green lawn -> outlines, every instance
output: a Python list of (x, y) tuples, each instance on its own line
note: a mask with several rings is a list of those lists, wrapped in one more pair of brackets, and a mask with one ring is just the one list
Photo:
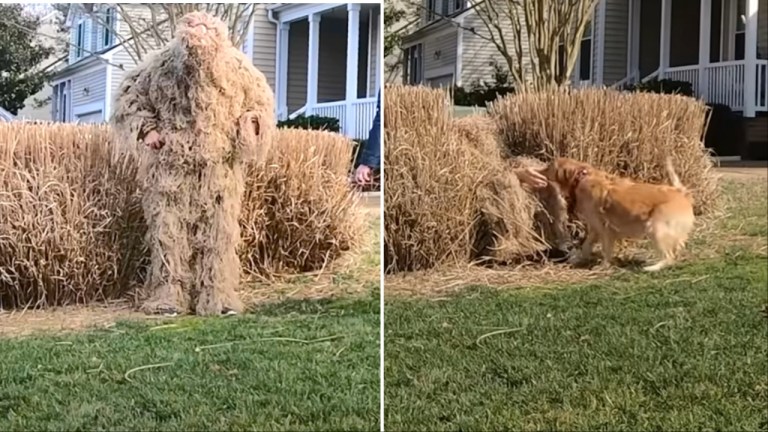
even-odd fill
[(318, 430), (379, 430), (379, 315), (378, 292), (373, 292), (368, 298), (317, 302), (289, 302), (267, 307), (241, 317), (209, 319), (186, 318), (150, 323), (121, 323), (107, 330), (0, 339), (0, 430)]
[(734, 197), (716, 231), (721, 238), (696, 239), (687, 262), (654, 275), (630, 270), (603, 281), (533, 290), (500, 290), (494, 287), (473, 286), (448, 299), (388, 298), (385, 308), (385, 420), (388, 430), (709, 430), (768, 430), (768, 318), (759, 311), (768, 303), (768, 260), (766, 256), (766, 186), (763, 178), (757, 183), (725, 185)]

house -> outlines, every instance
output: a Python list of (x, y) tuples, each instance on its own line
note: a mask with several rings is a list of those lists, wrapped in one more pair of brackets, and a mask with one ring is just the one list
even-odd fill
[[(332, 3), (316, 4), (274, 4), (252, 4), (255, 9), (242, 49), (265, 75), (275, 94), (275, 110), (279, 120), (305, 114), (339, 118), (343, 133), (353, 138), (366, 138), (375, 113), (376, 95), (381, 83), (381, 66), (378, 60), (382, 51), (379, 23), (381, 8), (379, 4)], [(126, 72), (136, 65), (129, 51), (120, 41), (130, 38), (130, 29), (122, 23), (112, 4), (82, 4), (72, 7), (66, 23), (70, 30), (71, 46), (68, 65), (57, 73), (54, 79), (53, 120), (67, 122), (102, 122), (109, 118), (113, 99)], [(149, 7), (139, 4), (123, 5), (130, 14), (149, 16)], [(110, 34), (109, 28), (119, 32), (121, 37)], [(115, 23), (108, 28), (102, 22)]]
[[(49, 105), (39, 103), (49, 100), (52, 95), (52, 86), (47, 82), (42, 89), (37, 93), (28, 97), (24, 103), (24, 107), (17, 114), (17, 119), (47, 121), (51, 120), (51, 111)], [(56, 47), (56, 40), (59, 36), (57, 30), (57, 22), (58, 12), (47, 10), (40, 17), (40, 26), (38, 29), (38, 43), (47, 47)], [(39, 65), (41, 69), (52, 69), (57, 67), (63, 60), (60, 52), (55, 52)]]
[[(768, 140), (763, 134), (768, 108), (768, 0), (599, 0), (582, 41), (579, 58), (573, 72), (572, 82), (577, 85), (619, 86), (655, 78), (690, 81), (697, 96), (709, 103), (725, 104), (744, 116), (751, 134), (751, 140)], [(404, 82), (434, 86), (453, 85), (464, 86), (476, 81), (490, 81), (494, 64), (503, 64), (503, 59), (494, 46), (483, 38), (485, 27), (474, 7), (468, 2), (461, 0), (423, 0), (422, 26), (404, 38), (402, 46), (405, 54)]]

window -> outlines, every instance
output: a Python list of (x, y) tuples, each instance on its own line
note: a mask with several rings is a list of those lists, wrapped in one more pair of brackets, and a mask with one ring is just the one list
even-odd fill
[(437, 0), (427, 0), (426, 15), (426, 19), (427, 23), (434, 21), (436, 17), (436, 4)]
[[(587, 81), (591, 81), (592, 63), (592, 33), (591, 22), (585, 29), (579, 48), (578, 57), (573, 74), (577, 82)], [(561, 43), (558, 47), (558, 70), (563, 70), (566, 66), (565, 45)]]
[(745, 56), (745, 42), (746, 20), (746, 0), (737, 0), (736, 5), (734, 43), (734, 60), (744, 60)]
[(450, 3), (448, 3), (452, 0), (442, 0), (441, 2), (440, 15), (441, 17), (445, 17), (449, 15), (449, 7)]
[(69, 121), (69, 101), (69, 95), (71, 87), (71, 80), (58, 83), (53, 86), (53, 120), (59, 122), (65, 122)]
[(78, 59), (82, 57), (84, 53), (85, 33), (85, 21), (81, 21), (77, 24), (76, 31), (75, 56)]
[(592, 59), (592, 36), (591, 29), (587, 29), (581, 42), (579, 54), (579, 81), (591, 81)]
[(104, 24), (102, 45), (104, 48), (108, 48), (113, 44), (114, 38), (113, 30), (115, 25), (115, 8), (107, 8), (104, 14)]
[(453, 12), (459, 12), (464, 10), (465, 6), (465, 0), (453, 0)]
[(416, 85), (421, 84), (423, 75), (422, 73), (423, 69), (423, 49), (421, 43), (413, 46), (406, 48), (404, 57), (405, 61), (404, 69), (405, 75), (405, 81), (407, 84)]

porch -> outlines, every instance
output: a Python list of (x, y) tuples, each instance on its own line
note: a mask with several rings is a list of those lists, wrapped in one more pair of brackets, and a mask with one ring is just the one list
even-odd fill
[(768, 53), (764, 41), (758, 39), (758, 26), (767, 25), (758, 19), (758, 2), (765, 6), (764, 0), (630, 0), (630, 32), (629, 61), (631, 81), (646, 81), (654, 78), (678, 80), (691, 83), (696, 96), (709, 103), (729, 105), (734, 111), (741, 111), (745, 117), (754, 117), (756, 113), (768, 111)]
[(366, 139), (375, 114), (377, 92), (380, 87), (381, 77), (378, 55), (381, 50), (378, 25), (381, 8), (378, 4), (286, 4), (276, 9), (278, 60), (276, 78), (277, 115), (279, 119), (292, 118), (301, 115), (314, 115), (338, 118), (342, 134), (357, 139)]

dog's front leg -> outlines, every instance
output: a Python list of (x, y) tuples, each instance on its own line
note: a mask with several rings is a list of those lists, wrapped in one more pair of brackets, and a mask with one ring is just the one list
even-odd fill
[(615, 239), (610, 233), (606, 232), (601, 236), (601, 242), (603, 262), (602, 261), (601, 267), (610, 267), (613, 260)]

